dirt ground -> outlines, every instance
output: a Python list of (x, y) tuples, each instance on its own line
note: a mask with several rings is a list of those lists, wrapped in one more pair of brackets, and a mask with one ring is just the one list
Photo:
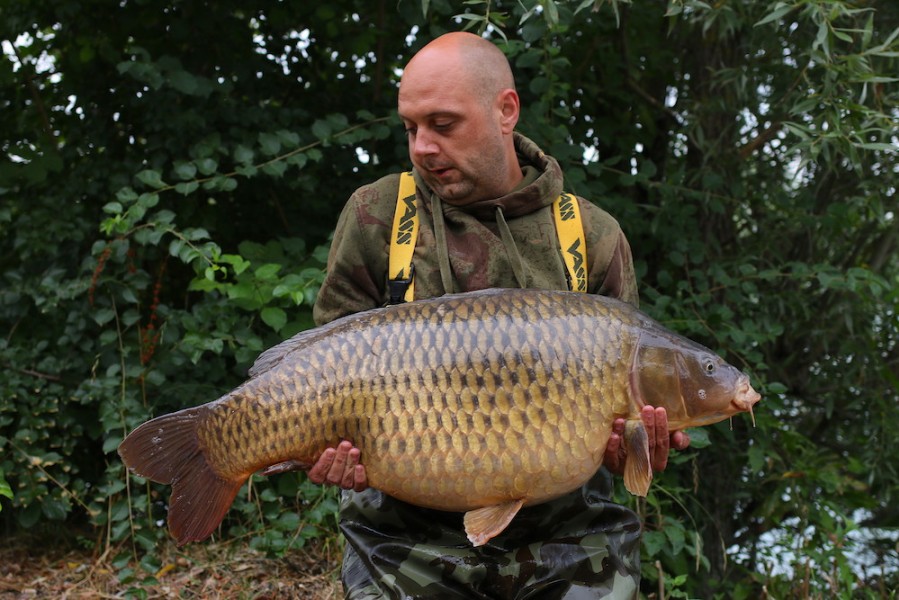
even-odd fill
[[(40, 599), (170, 598), (279, 600), (283, 599), (336, 600), (342, 597), (338, 575), (339, 550), (333, 542), (318, 543), (289, 553), (282, 558), (270, 558), (237, 542), (192, 544), (180, 549), (171, 544), (162, 551), (162, 567), (154, 574), (145, 573), (133, 560), (122, 568), (120, 563), (113, 564), (112, 554), (121, 554), (121, 549), (98, 554), (90, 549), (39, 547), (20, 540), (0, 543), (0, 596), (1, 600)], [(136, 580), (121, 582), (120, 577), (129, 569), (138, 575)], [(141, 582), (151, 574), (156, 582)]]

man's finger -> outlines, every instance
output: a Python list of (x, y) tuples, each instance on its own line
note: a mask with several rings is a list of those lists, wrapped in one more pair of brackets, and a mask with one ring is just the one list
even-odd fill
[(648, 440), (650, 457), (654, 456), (656, 441), (656, 413), (654, 408), (650, 406), (644, 406), (641, 410), (640, 415)]
[(333, 463), (336, 452), (333, 448), (327, 448), (312, 467), (307, 473), (309, 480), (317, 484), (323, 484), (326, 480), (327, 475)]
[(610, 472), (618, 474), (621, 472), (621, 435), (613, 431), (607, 442), (603, 463)]
[(364, 466), (360, 464), (357, 464), (354, 469), (354, 483), (353, 487), (354, 491), (359, 492), (365, 490), (368, 486), (367, 478)]
[(353, 445), (346, 441), (342, 441), (337, 447), (333, 462), (328, 470), (326, 478), (327, 482), (333, 485), (340, 485), (343, 481), (349, 452)]
[(690, 445), (690, 437), (686, 432), (682, 431), (676, 431), (671, 433), (671, 446), (676, 450), (681, 451), (687, 449)]
[(654, 446), (651, 441), (651, 464), (654, 471), (663, 471), (667, 466), (669, 450), (669, 439), (667, 413), (666, 409), (658, 406), (654, 411), (654, 416), (653, 423), (654, 431), (649, 437), (654, 440)]
[(343, 489), (352, 489), (355, 485), (355, 468), (359, 462), (360, 451), (353, 447), (348, 453), (346, 463), (342, 475), (342, 479), (340, 485)]

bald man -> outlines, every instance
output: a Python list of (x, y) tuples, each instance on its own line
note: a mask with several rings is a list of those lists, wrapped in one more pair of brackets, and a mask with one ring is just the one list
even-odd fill
[[(521, 108), (508, 60), (495, 45), (473, 34), (457, 32), (443, 35), (422, 48), (406, 65), (399, 88), (398, 111), (405, 128), (416, 187), (419, 231), (413, 258), (416, 299), (494, 287), (569, 289), (550, 206), (563, 190), (563, 174), (557, 162), (515, 131)], [(632, 511), (611, 502), (611, 478), (605, 467), (582, 488), (551, 502), (522, 509), (505, 531), (481, 547), (473, 548), (464, 533), (461, 514), (435, 511), (409, 505), (367, 487), (363, 455), (347, 440), (326, 451), (309, 473), (310, 480), (343, 486), (339, 527), (347, 539), (342, 575), (346, 597), (354, 600), (374, 598), (470, 599), (475, 598), (633, 598), (638, 590), (640, 522)], [(340, 216), (328, 260), (328, 272), (315, 304), (314, 317), (318, 325), (388, 303), (387, 264), (400, 176), (395, 173), (355, 191)], [(578, 198), (587, 244), (589, 291), (637, 304), (638, 297), (629, 244), (615, 219), (584, 198)], [(643, 417), (650, 439), (653, 468), (665, 469), (670, 445), (682, 449), (690, 442), (680, 431), (669, 440), (665, 410), (645, 407)], [(623, 463), (622, 420), (617, 423), (606, 452), (605, 466), (618, 473)]]

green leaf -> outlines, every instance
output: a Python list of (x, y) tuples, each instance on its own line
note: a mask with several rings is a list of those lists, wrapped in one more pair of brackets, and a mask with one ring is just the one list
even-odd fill
[(256, 278), (263, 281), (274, 280), (277, 276), (278, 272), (282, 269), (282, 265), (275, 263), (269, 263), (263, 265), (256, 269), (254, 273)]
[(283, 328), (287, 321), (287, 314), (283, 309), (275, 307), (267, 307), (261, 311), (261, 317), (264, 322), (276, 331), (280, 331)]
[(657, 531), (644, 531), (642, 538), (642, 544), (648, 556), (653, 557), (658, 556), (666, 545), (666, 539), (664, 533)]
[(185, 229), (182, 233), (185, 239), (190, 241), (194, 241), (206, 239), (210, 238), (209, 232), (203, 228), (188, 228), (190, 229)]
[(180, 161), (175, 163), (174, 172), (175, 170), (175, 175), (184, 181), (193, 179), (196, 175), (197, 171), (196, 165), (190, 162), (184, 162)]
[(182, 182), (175, 185), (175, 190), (179, 193), (186, 196), (191, 194), (197, 190), (200, 186), (199, 182), (195, 181), (190, 181), (188, 182)]
[(105, 308), (101, 309), (98, 309), (94, 311), (92, 316), (96, 323), (102, 326), (112, 321), (115, 317), (115, 313), (112, 309)]
[(109, 202), (103, 206), (103, 211), (110, 214), (120, 214), (124, 211), (122, 204), (118, 202)]
[(287, 165), (284, 160), (279, 160), (279, 161), (268, 163), (262, 167), (262, 171), (267, 174), (276, 177), (282, 177), (287, 169)]
[(167, 184), (162, 180), (161, 175), (157, 170), (147, 169), (137, 173), (136, 178), (142, 183), (150, 187), (158, 189), (165, 187)]
[(311, 129), (314, 136), (320, 140), (324, 140), (330, 137), (331, 133), (331, 127), (327, 121), (319, 119), (314, 122)]
[(683, 526), (678, 521), (668, 521), (663, 531), (668, 539), (671, 547), (670, 552), (675, 555), (680, 554), (684, 549), (686, 537)]
[(194, 162), (196, 166), (200, 173), (206, 176), (211, 175), (217, 171), (218, 165), (217, 161), (208, 157), (195, 160)]
[[(4, 470), (0, 467), (0, 496), (4, 496), (10, 499), (14, 499), (14, 495), (12, 489), (8, 483), (5, 479)], [(2, 438), (0, 438), (0, 448), (4, 445), (5, 440)], [(0, 510), (2, 510), (2, 502), (0, 502)]]
[(773, 7), (773, 8), (767, 15), (753, 25), (756, 27), (778, 20), (785, 16), (788, 13), (793, 10), (793, 6), (791, 4), (783, 2), (777, 2)]
[(691, 428), (685, 431), (688, 435), (690, 440), (690, 448), (697, 449), (707, 448), (711, 443), (709, 439), (708, 431), (703, 428)]
[(109, 454), (115, 452), (118, 447), (123, 440), (122, 436), (118, 435), (113, 435), (106, 438), (103, 443), (103, 454)]
[(875, 143), (865, 143), (859, 144), (859, 147), (869, 150), (881, 151), (890, 152), (894, 153), (899, 152), (899, 146), (894, 144), (886, 143)]
[(41, 506), (44, 516), (51, 520), (58, 521), (64, 520), (67, 516), (69, 511), (69, 507), (68, 503), (60, 499), (54, 498), (47, 498), (42, 502)]
[(266, 133), (263, 132), (258, 135), (258, 140), (263, 153), (268, 156), (277, 156), (281, 148), (281, 143), (280, 139), (276, 134)]
[(171, 86), (181, 92), (190, 95), (197, 94), (199, 87), (197, 78), (187, 72), (182, 70), (178, 70), (170, 74), (168, 79)]
[(239, 255), (227, 254), (223, 254), (221, 258), (222, 261), (230, 265), (233, 269), (236, 275), (239, 275), (251, 266), (251, 262), (243, 257)]
[(138, 194), (130, 187), (124, 187), (117, 190), (116, 197), (119, 202), (126, 204), (132, 202), (138, 198)]
[(254, 158), (254, 153), (252, 149), (245, 146), (239, 143), (235, 148), (234, 153), (234, 158), (235, 162), (243, 164), (248, 165), (252, 163)]
[(281, 130), (275, 133), (281, 141), (286, 147), (291, 148), (295, 148), (299, 143), (300, 139), (298, 134), (292, 131), (286, 130)]

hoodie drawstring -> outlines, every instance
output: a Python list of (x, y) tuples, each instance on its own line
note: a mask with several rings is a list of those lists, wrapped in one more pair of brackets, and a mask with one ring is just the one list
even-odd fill
[[(441, 279), (444, 290), (447, 294), (454, 293), (455, 289), (446, 236), (446, 226), (442, 200), (437, 194), (431, 194), (433, 221), (436, 248)], [(516, 244), (501, 207), (497, 206), (496, 211), (496, 222), (515, 278), (520, 288), (526, 288), (528, 279), (525, 264)]]
[(437, 194), (431, 194), (436, 247), (441, 278), (445, 293), (449, 294), (454, 292), (454, 286), (452, 272), (450, 264), (448, 248), (446, 238), (446, 227), (444, 217), (442, 202), (440, 198)]
[(506, 250), (516, 280), (520, 288), (527, 288), (527, 278), (524, 263), (505, 218), (501, 207), (497, 206), (496, 211), (496, 220), (504, 246)]

